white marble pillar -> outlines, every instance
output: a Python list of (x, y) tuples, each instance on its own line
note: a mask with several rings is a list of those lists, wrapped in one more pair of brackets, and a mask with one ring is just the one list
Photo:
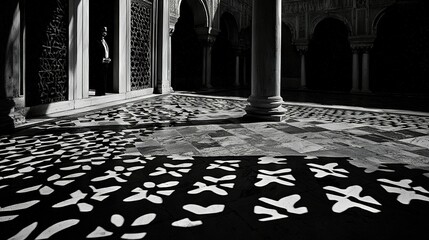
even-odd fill
[(127, 90), (127, 86), (130, 85), (128, 75), (130, 71), (129, 63), (128, 59), (130, 58), (128, 49), (129, 45), (129, 33), (128, 28), (129, 24), (129, 2), (122, 0), (116, 0), (115, 5), (115, 16), (114, 37), (114, 49), (112, 62), (113, 70), (113, 87), (115, 92), (121, 93), (125, 93)]
[(246, 108), (247, 116), (253, 118), (270, 121), (282, 121), (285, 117), (286, 109), (282, 107), (283, 100), (280, 95), (281, 85), (281, 38), (281, 0), (253, 0), (252, 35), (252, 60), (251, 95), (248, 99), (250, 104)]
[(369, 49), (364, 49), (364, 51), (362, 55), (362, 92), (370, 93), (369, 84)]
[(169, 20), (170, 22), (169, 15), (169, 1), (159, 1), (159, 12), (158, 10), (159, 18), (159, 23), (158, 27), (160, 28), (158, 32), (158, 54), (157, 58), (158, 62), (157, 81), (157, 92), (162, 94), (170, 92), (171, 88), (171, 82), (169, 82), (170, 79), (168, 75), (169, 71), (168, 67), (169, 67), (170, 55), (171, 53), (169, 49), (170, 45), (170, 27)]
[(174, 92), (173, 88), (171, 87), (172, 79), (172, 37), (174, 33), (175, 28), (170, 26), (169, 36), (168, 49), (168, 81), (170, 85), (170, 92)]
[(358, 49), (353, 49), (352, 68), (352, 88), (351, 92), (358, 92), (360, 91), (359, 86), (359, 53)]
[(89, 94), (89, 0), (69, 0), (69, 73), (70, 90), (69, 99), (73, 100), (88, 98)]

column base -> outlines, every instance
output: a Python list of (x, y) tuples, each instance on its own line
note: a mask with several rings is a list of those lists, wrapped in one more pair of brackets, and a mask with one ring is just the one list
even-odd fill
[(265, 121), (269, 121), (280, 122), (286, 120), (286, 114), (287, 110), (282, 107), (283, 100), (280, 96), (270, 97), (255, 97), (251, 96), (248, 100), (250, 104), (245, 108), (246, 114), (244, 117), (246, 118)]
[(349, 92), (352, 93), (361, 93), (360, 89), (353, 89)]

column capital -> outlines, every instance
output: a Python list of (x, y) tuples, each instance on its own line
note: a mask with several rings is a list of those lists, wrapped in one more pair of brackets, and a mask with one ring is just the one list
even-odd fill
[(170, 15), (169, 18), (169, 23), (171, 29), (171, 27), (175, 28), (175, 26), (178, 21), (178, 17)]
[(302, 55), (307, 54), (305, 53), (309, 50), (308, 49), (309, 44), (307, 40), (303, 41), (297, 40), (294, 44), (298, 52)]
[(204, 46), (208, 47), (212, 47), (216, 40), (216, 36), (214, 35), (198, 35), (198, 39), (202, 42)]
[(169, 34), (170, 38), (174, 33), (175, 29), (175, 27), (170, 25), (169, 30)]
[(375, 36), (370, 35), (368, 36), (353, 36), (349, 38), (351, 48), (353, 52), (369, 52), (369, 51), (373, 46), (375, 40)]
[(299, 47), (297, 46), (296, 48), (300, 55), (305, 55), (308, 51), (308, 45), (307, 47), (299, 46)]

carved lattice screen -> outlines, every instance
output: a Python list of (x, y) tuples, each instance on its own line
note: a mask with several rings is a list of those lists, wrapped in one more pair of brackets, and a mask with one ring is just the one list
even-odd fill
[(130, 58), (131, 70), (131, 90), (138, 90), (152, 88), (152, 22), (152, 3), (144, 0), (132, 0), (131, 5), (131, 54)]

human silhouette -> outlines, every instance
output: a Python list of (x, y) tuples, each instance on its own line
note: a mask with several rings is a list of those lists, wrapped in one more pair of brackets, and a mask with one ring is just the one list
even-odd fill
[(107, 27), (103, 26), (100, 30), (100, 37), (97, 41), (95, 45), (94, 57), (95, 73), (94, 75), (96, 84), (95, 87), (95, 95), (97, 96), (106, 95), (107, 78), (108, 70), (111, 60), (110, 58), (109, 47), (105, 39), (107, 35)]

